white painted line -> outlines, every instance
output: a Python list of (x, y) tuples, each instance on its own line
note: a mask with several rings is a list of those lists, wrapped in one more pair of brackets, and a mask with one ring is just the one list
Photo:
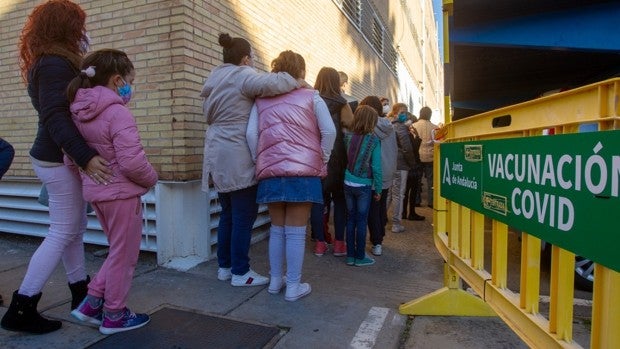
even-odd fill
[(360, 326), (356, 334), (350, 343), (350, 348), (357, 349), (369, 349), (373, 348), (379, 333), (385, 321), (389, 311), (389, 308), (376, 307), (372, 307), (369, 311), (366, 319)]

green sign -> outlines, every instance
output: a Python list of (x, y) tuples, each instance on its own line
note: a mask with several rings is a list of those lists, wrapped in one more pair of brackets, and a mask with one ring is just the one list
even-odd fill
[(441, 144), (440, 172), (441, 194), (444, 197), (532, 235), (620, 272), (620, 131), (602, 131), (596, 132)]

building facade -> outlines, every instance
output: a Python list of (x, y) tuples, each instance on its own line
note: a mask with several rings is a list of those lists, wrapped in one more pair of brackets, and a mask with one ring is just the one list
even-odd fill
[[(77, 0), (87, 13), (87, 30), (92, 39), (91, 50), (114, 48), (127, 52), (136, 67), (135, 94), (130, 106), (136, 118), (147, 155), (159, 173), (160, 181), (154, 190), (145, 196), (145, 237), (142, 249), (156, 251), (161, 265), (189, 258), (189, 264), (210, 258), (216, 241), (213, 229), (217, 226), (217, 194), (199, 191), (206, 124), (199, 92), (210, 71), (222, 62), (221, 49), (217, 42), (218, 33), (225, 32), (248, 39), (254, 47), (256, 69), (268, 72), (271, 60), (284, 50), (293, 50), (305, 57), (307, 68), (306, 79), (311, 85), (322, 66), (331, 66), (349, 75), (349, 93), (361, 99), (368, 95), (388, 96), (392, 102), (406, 102), (414, 114), (425, 104), (434, 109), (436, 121), (443, 121), (443, 70), (437, 43), (437, 25), (430, 0), (342, 0), (250, 1), (228, 0), (201, 1), (193, 0)], [(45, 208), (36, 207), (37, 181), (29, 161), (28, 152), (35, 135), (37, 119), (18, 69), (17, 47), (20, 33), (27, 16), (40, 1), (3, 0), (0, 4), (0, 122), (1, 136), (13, 144), (16, 150), (15, 161), (0, 186), (0, 231), (29, 234), (32, 230), (45, 232)], [(106, 243), (93, 216), (85, 241)], [(39, 219), (27, 218), (31, 213)]]

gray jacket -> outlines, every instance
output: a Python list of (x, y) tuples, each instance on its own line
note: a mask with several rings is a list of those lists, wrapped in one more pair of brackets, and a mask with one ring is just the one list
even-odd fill
[(398, 146), (397, 165), (397, 170), (408, 171), (412, 169), (416, 164), (416, 160), (409, 130), (409, 127), (404, 123), (403, 123), (394, 120), (393, 125), (396, 134)]
[(373, 133), (381, 140), (381, 152), (382, 182), (382, 189), (387, 189), (391, 187), (394, 174), (396, 170), (398, 149), (397, 145), (396, 134), (390, 121), (385, 117), (379, 117)]
[(298, 87), (297, 81), (287, 73), (259, 73), (249, 66), (239, 66), (231, 64), (224, 64), (214, 68), (206, 81), (200, 95), (205, 99), (203, 105), (204, 114), (208, 124), (205, 139), (202, 181), (202, 191), (208, 191), (210, 176), (217, 192), (230, 192), (246, 188), (256, 184), (255, 169), (246, 138), (246, 131), (250, 113), (255, 98), (272, 96), (288, 92)]

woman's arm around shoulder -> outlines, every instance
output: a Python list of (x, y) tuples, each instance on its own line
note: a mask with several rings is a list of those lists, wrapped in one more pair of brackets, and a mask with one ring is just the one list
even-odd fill
[(242, 67), (245, 78), (242, 84), (241, 92), (248, 98), (265, 97), (273, 96), (289, 92), (299, 87), (300, 86), (297, 80), (287, 73), (283, 72), (273, 73), (259, 73), (250, 67)]

